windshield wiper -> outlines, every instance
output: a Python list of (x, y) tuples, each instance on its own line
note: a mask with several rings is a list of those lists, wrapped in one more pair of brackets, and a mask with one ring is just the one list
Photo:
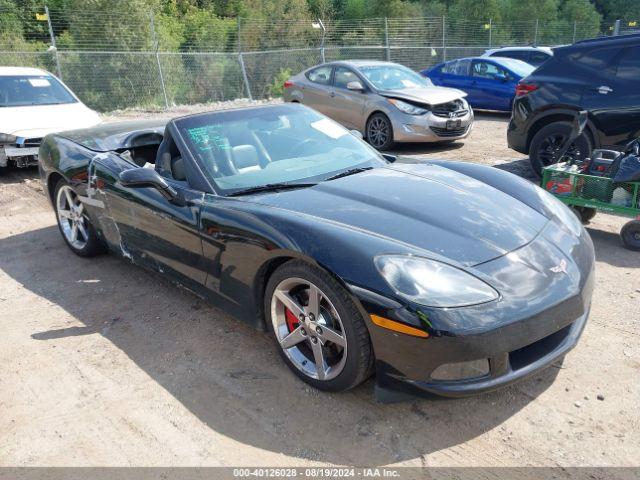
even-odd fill
[(271, 184), (261, 185), (233, 192), (226, 196), (239, 196), (263, 192), (282, 190), (289, 189), (295, 189), (309, 187), (316, 185), (316, 183), (275, 183)]
[(332, 176), (325, 179), (325, 181), (328, 181), (348, 176), (372, 169), (374, 167), (359, 167), (355, 168), (349, 169)]

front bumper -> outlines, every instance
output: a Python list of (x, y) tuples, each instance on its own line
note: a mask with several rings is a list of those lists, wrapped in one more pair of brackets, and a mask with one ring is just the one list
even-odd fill
[[(502, 296), (500, 300), (470, 307), (439, 309), (395, 304), (360, 292), (356, 294), (367, 314), (374, 314), (412, 325), (428, 332), (430, 338), (421, 338), (391, 331), (370, 324), (369, 329), (376, 359), (376, 395), (383, 401), (390, 398), (391, 391), (417, 395), (430, 394), (452, 397), (466, 396), (494, 390), (521, 380), (549, 366), (560, 359), (577, 344), (588, 317), (595, 278), (593, 245), (585, 231), (579, 239), (559, 230), (551, 221), (535, 241), (504, 256), (477, 266), (473, 270), (489, 276)], [(438, 379), (437, 373), (442, 366), (467, 364), (484, 361), (488, 366), (488, 371)], [(555, 273), (551, 270), (563, 258), (570, 259), (565, 273)]]
[(464, 139), (469, 135), (472, 129), (474, 118), (473, 110), (469, 107), (467, 113), (461, 116), (457, 116), (450, 118), (436, 115), (431, 112), (418, 116), (405, 114), (401, 112), (397, 112), (391, 116), (394, 136), (394, 141), (401, 142), (434, 142)]
[(38, 163), (38, 157), (39, 145), (33, 144), (25, 144), (20, 142), (25, 139), (18, 139), (20, 143), (8, 145), (0, 145), (0, 167), (6, 167), (9, 161), (14, 162), (19, 167), (25, 167), (39, 164)]

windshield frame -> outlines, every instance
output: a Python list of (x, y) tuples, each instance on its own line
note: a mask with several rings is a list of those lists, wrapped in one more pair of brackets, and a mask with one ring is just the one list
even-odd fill
[(80, 101), (72, 91), (60, 80), (51, 74), (44, 72), (41, 74), (27, 74), (5, 75), (0, 76), (0, 80), (5, 79), (30, 80), (28, 79), (45, 80), (51, 84), (48, 88), (60, 88), (65, 94), (69, 96), (69, 101), (58, 102), (38, 103), (5, 104), (0, 101), (0, 108), (12, 108), (35, 107), (58, 105), (69, 105), (79, 103)]
[[(215, 117), (222, 117), (229, 114), (238, 116), (247, 115), (251, 112), (280, 109), (286, 109), (294, 112), (298, 109), (307, 109), (325, 120), (327, 117), (305, 106), (297, 104), (278, 104), (255, 107), (247, 107), (228, 109), (211, 112), (200, 113), (172, 119), (167, 126), (171, 133), (183, 158), (188, 158), (191, 163), (195, 165), (204, 182), (209, 186), (210, 193), (223, 197), (228, 197), (252, 187), (252, 184), (237, 188), (223, 188), (210, 173), (202, 160), (192, 149), (192, 144), (186, 137), (186, 126), (191, 120), (211, 116), (210, 122), (215, 124)], [(269, 185), (273, 183), (319, 183), (336, 174), (353, 168), (367, 166), (373, 164), (376, 160), (380, 162), (380, 166), (387, 165), (392, 162), (364, 141), (363, 146), (371, 153), (371, 157), (367, 160), (341, 168), (313, 176), (303, 177), (285, 182), (269, 182), (262, 185)], [(350, 131), (342, 126), (350, 136)]]

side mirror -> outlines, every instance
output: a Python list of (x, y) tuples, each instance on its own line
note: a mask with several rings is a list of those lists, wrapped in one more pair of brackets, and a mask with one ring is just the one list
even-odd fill
[(361, 140), (365, 139), (364, 138), (362, 133), (358, 130), (353, 129), (348, 131), (355, 137)]
[(161, 176), (155, 170), (148, 168), (135, 168), (123, 171), (119, 174), (119, 180), (122, 186), (129, 188), (145, 188), (149, 187), (154, 188), (160, 192), (167, 200), (174, 204), (181, 206), (186, 206), (186, 202), (182, 195), (174, 188)]
[(625, 148), (625, 153), (629, 155), (639, 156), (640, 154), (640, 139), (635, 139), (627, 144)]
[(382, 156), (388, 161), (392, 163), (396, 162), (397, 160), (397, 156), (383, 153)]
[(348, 82), (346, 87), (348, 90), (355, 91), (360, 91), (360, 92), (364, 91), (364, 87), (360, 81), (350, 81), (352, 82)]

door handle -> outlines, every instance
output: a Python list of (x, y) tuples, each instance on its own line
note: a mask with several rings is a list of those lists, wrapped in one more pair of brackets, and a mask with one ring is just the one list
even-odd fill
[(596, 91), (601, 94), (605, 95), (609, 93), (613, 92), (613, 89), (608, 86), (604, 85), (602, 86), (597, 87)]

